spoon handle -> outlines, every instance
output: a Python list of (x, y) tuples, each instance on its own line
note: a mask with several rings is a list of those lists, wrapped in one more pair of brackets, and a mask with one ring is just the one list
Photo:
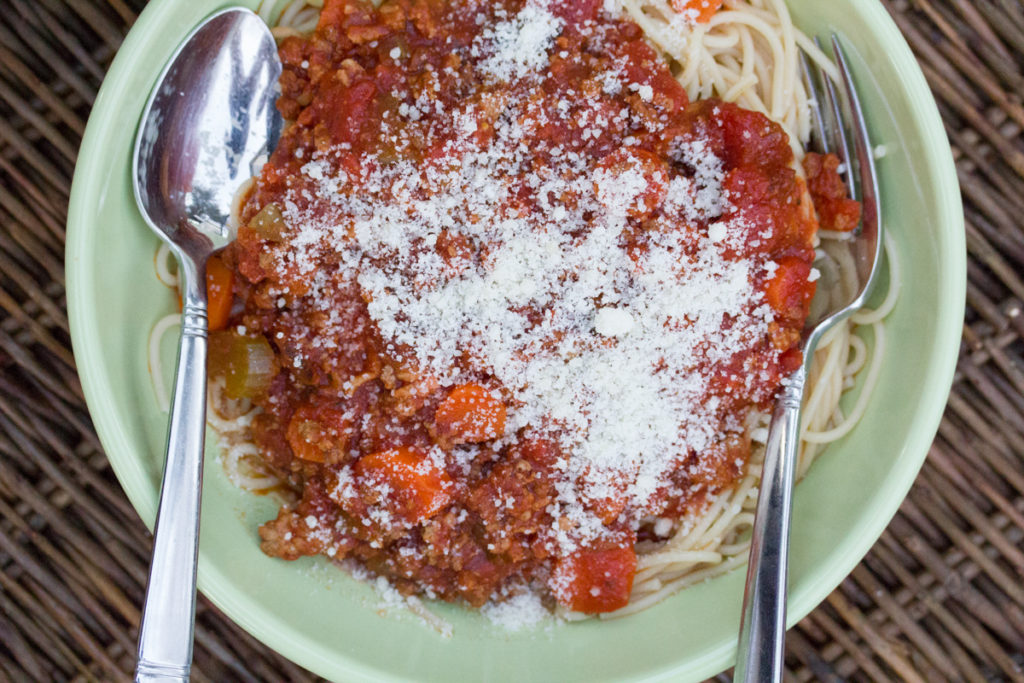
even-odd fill
[(192, 658), (196, 578), (206, 407), (207, 307), (205, 288), (197, 284), (205, 281), (205, 267), (196, 265), (190, 257), (180, 258), (183, 287), (182, 323), (174, 388), (170, 410), (165, 467), (155, 528), (154, 545), (140, 632), (135, 681), (142, 683), (153, 681), (188, 681)]
[(791, 501), (799, 441), (800, 408), (806, 379), (806, 370), (802, 366), (784, 386), (775, 407), (770, 425), (751, 541), (738, 655), (733, 680), (754, 683), (778, 682), (782, 680), (783, 644), (786, 625), (786, 602)]

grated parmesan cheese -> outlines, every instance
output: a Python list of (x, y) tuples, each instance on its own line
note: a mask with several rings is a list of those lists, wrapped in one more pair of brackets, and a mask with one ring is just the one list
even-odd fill
[(499, 602), (490, 602), (484, 605), (481, 609), (482, 614), (495, 625), (510, 632), (516, 632), (535, 627), (551, 619), (551, 614), (543, 605), (538, 595), (532, 592), (522, 592)]
[[(338, 312), (342, 293), (356, 287), (389, 355), (443, 388), (465, 382), (464, 372), (494, 377), (501, 385), (508, 408), (506, 435), (493, 446), (498, 451), (526, 427), (556, 442), (562, 454), (549, 534), (556, 551), (565, 555), (606, 536), (607, 526), (593, 511), (595, 502), (623, 496), (631, 510), (642, 511), (662, 494), (671, 474), (684, 465), (698, 482), (705, 464), (685, 457), (718, 444), (723, 430), (739, 434), (746, 428), (738, 419), (723, 424), (724, 406), (709, 393), (713, 382), (745, 350), (765, 339), (773, 319), (755, 283), (777, 266), (735, 257), (737, 247), (753, 230), (723, 190), (724, 167), (698, 129), (676, 141), (669, 160), (688, 172), (650, 171), (640, 162), (633, 135), (620, 136), (625, 162), (606, 169), (576, 147), (545, 142), (543, 163), (537, 154), (535, 129), (556, 120), (577, 127), (584, 142), (639, 129), (627, 107), (607, 107), (608, 99), (628, 88), (646, 102), (654, 98), (651, 85), (624, 84), (622, 74), (610, 69), (598, 74), (595, 96), (568, 91), (555, 107), (535, 108), (527, 88), (502, 91), (491, 100), (469, 96), (455, 103), (395, 90), (397, 116), (380, 121), (380, 142), (397, 153), (387, 165), (367, 159), (356, 170), (335, 161), (346, 148), (311, 151), (282, 210), (290, 239), (269, 247), (276, 266), (302, 274), (304, 291), (274, 293), (281, 311), (298, 295), (323, 316), (309, 335), (316, 349), (335, 349), (350, 316)], [(540, 82), (563, 24), (539, 2), (529, 2), (520, 12), (484, 29), (467, 49), (482, 80)], [(663, 212), (707, 227), (702, 235), (679, 229), (648, 229), (643, 251), (628, 249), (632, 216), (654, 200)], [(527, 593), (490, 609), (495, 620), (527, 623), (541, 606)], [(329, 495), (340, 502), (355, 495), (348, 470), (342, 470)], [(362, 523), (391, 527), (400, 522), (372, 505)], [(447, 254), (439, 246), (456, 236), (466, 241), (470, 255)], [(479, 450), (464, 447), (450, 456), (466, 472)], [(405, 150), (438, 148), (431, 164), (410, 160)], [(303, 357), (293, 356), (294, 372), (302, 372)], [(660, 123), (647, 121), (648, 131), (658, 134)], [(445, 454), (430, 454), (436, 468)], [(520, 210), (525, 196), (533, 210)]]
[(556, 36), (560, 33), (563, 22), (538, 3), (529, 3), (512, 19), (497, 23), (481, 32), (481, 38), (474, 47), (481, 53), (490, 55), (481, 66), (483, 71), (498, 80), (507, 81), (536, 73), (548, 64), (548, 53)]
[(597, 313), (595, 317), (594, 329), (600, 335), (607, 337), (619, 337), (628, 333), (633, 329), (635, 322), (633, 318), (628, 311), (622, 309), (612, 308), (602, 308)]

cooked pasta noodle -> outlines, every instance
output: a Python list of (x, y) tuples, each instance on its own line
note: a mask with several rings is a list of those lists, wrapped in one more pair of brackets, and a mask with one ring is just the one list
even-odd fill
[(164, 412), (168, 412), (170, 408), (170, 400), (164, 380), (164, 376), (161, 364), (161, 342), (166, 332), (173, 327), (180, 325), (182, 315), (175, 313), (161, 317), (154, 325), (150, 332), (147, 351), (148, 363), (153, 384), (154, 392), (158, 406)]
[(177, 289), (179, 282), (176, 269), (172, 270), (172, 266), (175, 262), (170, 247), (167, 243), (161, 242), (154, 257), (154, 263), (156, 275), (159, 281), (163, 284), (171, 288)]

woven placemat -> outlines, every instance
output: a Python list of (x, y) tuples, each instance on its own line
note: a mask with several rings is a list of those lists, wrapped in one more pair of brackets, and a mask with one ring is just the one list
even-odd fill
[[(946, 415), (925, 467), (902, 508), (871, 553), (827, 600), (788, 634), (786, 680), (1024, 681), (1024, 290), (1024, 105), (1024, 5), (1018, 0), (883, 0), (918, 56), (939, 104), (954, 151), (965, 200), (969, 254), (968, 308), (956, 380)], [(71, 354), (64, 290), (63, 244), (67, 202), (79, 140), (106, 67), (144, 2), (140, 0), (3, 0), (5, 21), (0, 23), (0, 485), (0, 680), (123, 680), (130, 676), (151, 539), (117, 484), (89, 420)], [(315, 678), (255, 641), (204, 600), (199, 599), (194, 680), (311, 680)]]

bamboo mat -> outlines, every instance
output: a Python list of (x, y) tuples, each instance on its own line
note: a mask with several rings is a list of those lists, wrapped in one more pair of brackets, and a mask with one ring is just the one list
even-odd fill
[[(871, 553), (827, 600), (788, 634), (786, 680), (1024, 681), (1024, 228), (1019, 218), (1024, 216), (1024, 7), (1020, 0), (883, 0), (915, 51), (937, 98), (954, 151), (966, 206), (969, 255), (968, 309), (956, 381), (945, 417), (928, 461), (904, 505)], [(63, 244), (67, 202), (78, 144), (104, 72), (144, 0), (3, 0), (5, 22), (0, 23), (0, 488), (0, 680), (124, 680), (130, 675), (151, 539), (118, 486), (90, 423), (71, 355), (64, 292)], [(200, 598), (194, 671), (195, 681), (314, 680), (312, 676), (261, 645)]]

